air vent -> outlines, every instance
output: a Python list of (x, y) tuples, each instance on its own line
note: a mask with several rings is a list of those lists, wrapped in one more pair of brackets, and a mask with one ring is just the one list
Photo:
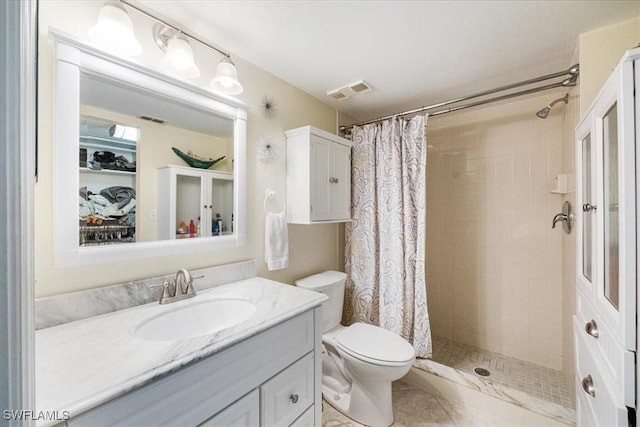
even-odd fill
[(327, 95), (338, 101), (346, 99), (354, 95), (368, 92), (368, 91), (372, 90), (370, 86), (364, 80), (360, 80), (340, 88), (327, 92)]
[(343, 93), (339, 91), (335, 91), (337, 92), (329, 92), (328, 95), (335, 99), (339, 101), (347, 98), (348, 96)]
[(362, 93), (370, 91), (372, 89), (363, 81), (361, 81), (351, 85), (350, 87), (354, 92), (358, 93)]
[(161, 119), (149, 116), (144, 115), (140, 115), (138, 118), (149, 121), (154, 123), (161, 124), (165, 124), (166, 122), (166, 121)]

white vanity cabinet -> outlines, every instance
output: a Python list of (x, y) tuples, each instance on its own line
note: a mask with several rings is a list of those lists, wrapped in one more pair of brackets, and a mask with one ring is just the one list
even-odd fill
[(640, 84), (640, 48), (627, 52), (610, 76), (582, 121), (576, 129), (577, 177), (577, 261), (576, 314), (574, 318), (574, 335), (576, 354), (577, 425), (627, 425), (627, 408), (636, 409), (635, 375), (637, 288), (636, 266), (637, 262), (637, 179), (636, 150), (639, 122), (635, 112), (640, 104), (640, 96), (634, 94), (634, 88)]
[(289, 223), (306, 224), (328, 222), (340, 222), (349, 221), (351, 217), (351, 141), (310, 126), (286, 131), (287, 141), (287, 210)]
[(253, 427), (321, 425), (321, 365), (321, 308), (314, 308), (201, 360), (182, 368), (176, 367), (175, 371), (117, 398), (76, 416), (72, 413), (67, 426), (139, 426), (143, 425), (164, 426), (217, 426)]
[[(234, 210), (233, 189), (233, 174), (229, 172), (224, 172), (177, 166), (166, 166), (158, 169), (158, 205), (157, 210), (158, 232), (158, 238), (164, 240), (193, 237), (204, 237), (231, 234), (233, 230), (233, 214)], [(189, 226), (191, 219), (195, 223), (200, 221), (200, 234), (196, 233), (192, 236), (188, 233), (180, 233), (178, 229), (180, 223), (184, 222)], [(222, 230), (214, 231), (213, 221), (217, 221), (218, 215), (222, 222)]]

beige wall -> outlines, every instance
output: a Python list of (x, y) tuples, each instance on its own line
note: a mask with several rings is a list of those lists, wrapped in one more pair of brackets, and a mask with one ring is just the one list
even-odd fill
[[(35, 239), (36, 255), (36, 296), (43, 296), (107, 285), (160, 274), (168, 274), (182, 267), (193, 268), (223, 264), (246, 259), (257, 259), (261, 276), (289, 283), (300, 277), (327, 269), (343, 269), (343, 261), (338, 255), (343, 244), (339, 225), (289, 226), (290, 268), (278, 272), (268, 273), (263, 262), (264, 222), (262, 204), (265, 188), (274, 188), (282, 198), (286, 197), (286, 160), (283, 155), (274, 163), (266, 165), (257, 161), (257, 147), (262, 138), (274, 136), (284, 141), (284, 130), (309, 124), (334, 133), (336, 128), (336, 111), (300, 90), (239, 58), (233, 57), (245, 90), (238, 98), (248, 106), (247, 140), (247, 246), (229, 250), (197, 253), (77, 268), (58, 269), (53, 266), (52, 182), (53, 178), (52, 106), (53, 98), (53, 50), (46, 36), (49, 25), (84, 40), (88, 30), (96, 21), (101, 2), (53, 1), (41, 1), (40, 6), (40, 27), (39, 138), (39, 175), (36, 187)], [(158, 65), (162, 52), (155, 46), (151, 36), (151, 22), (130, 11), (135, 22), (136, 32), (145, 52), (137, 60), (149, 66)], [(211, 79), (220, 56), (211, 50), (194, 44), (195, 55), (202, 74), (195, 82), (204, 86)], [(260, 106), (264, 96), (272, 97), (279, 111), (275, 118), (269, 119), (262, 115)]]
[(551, 218), (561, 210), (562, 196), (549, 193), (554, 177), (562, 171), (562, 126), (564, 105), (557, 105), (546, 120), (539, 119), (534, 113), (564, 93), (554, 92), (532, 98), (429, 120), (427, 170), (427, 276), (430, 319), (434, 335), (452, 339), (556, 369), (563, 369), (563, 351), (562, 230), (551, 228)]
[(637, 46), (640, 42), (640, 17), (637, 17), (581, 34), (579, 38), (580, 64), (580, 107), (581, 117), (584, 116), (602, 86), (623, 55), (626, 51)]

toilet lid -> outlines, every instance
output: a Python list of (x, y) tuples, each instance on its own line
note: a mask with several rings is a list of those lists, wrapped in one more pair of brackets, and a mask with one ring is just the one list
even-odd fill
[(371, 359), (382, 363), (386, 362), (397, 363), (407, 362), (413, 360), (415, 356), (414, 348), (409, 343), (399, 336), (385, 329), (375, 326), (362, 323), (354, 323), (335, 337), (336, 345), (356, 357), (360, 356), (364, 359)]

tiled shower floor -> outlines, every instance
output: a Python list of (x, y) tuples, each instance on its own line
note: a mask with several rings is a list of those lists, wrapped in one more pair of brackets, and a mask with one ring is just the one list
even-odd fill
[(436, 362), (464, 372), (479, 376), (474, 370), (477, 367), (486, 369), (490, 371), (490, 376), (483, 378), (510, 388), (516, 389), (541, 399), (569, 408), (574, 409), (575, 405), (571, 398), (563, 376), (561, 372), (517, 359), (438, 337), (433, 337), (433, 353), (432, 360)]

